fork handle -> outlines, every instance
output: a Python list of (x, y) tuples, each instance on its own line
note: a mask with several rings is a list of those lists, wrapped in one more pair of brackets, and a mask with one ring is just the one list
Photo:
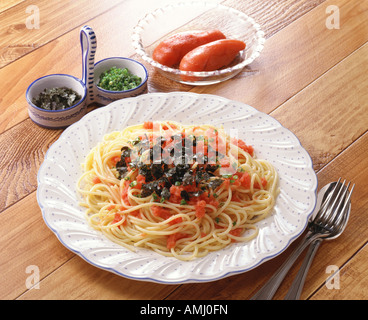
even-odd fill
[(305, 280), (308, 272), (313, 260), (316, 253), (322, 241), (322, 239), (318, 239), (311, 243), (311, 244), (305, 257), (302, 265), (288, 292), (284, 299), (287, 300), (299, 300), (303, 289)]
[(309, 244), (320, 237), (320, 235), (314, 233), (308, 232), (304, 238), (294, 250), (288, 258), (279, 268), (275, 273), (268, 281), (250, 300), (271, 300), (291, 267), (299, 256)]

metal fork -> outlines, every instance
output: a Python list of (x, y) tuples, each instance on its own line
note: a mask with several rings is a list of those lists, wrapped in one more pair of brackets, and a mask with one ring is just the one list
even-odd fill
[(343, 204), (342, 210), (341, 220), (335, 224), (335, 228), (333, 232), (327, 237), (323, 239), (318, 239), (311, 243), (303, 262), (301, 267), (290, 288), (287, 294), (284, 299), (287, 300), (296, 300), (300, 298), (301, 293), (304, 286), (305, 279), (315, 255), (319, 247), (323, 240), (331, 240), (335, 239), (341, 235), (345, 229), (346, 226), (349, 219), (351, 206), (350, 201), (351, 195), (355, 186), (353, 185), (345, 201), (343, 203), (342, 201), (344, 197), (347, 193), (350, 185), (350, 181), (347, 187), (345, 187), (344, 193), (338, 206), (337, 211)]
[(334, 185), (330, 184), (324, 188), (327, 188), (326, 195), (316, 215), (313, 217), (308, 226), (309, 230), (304, 238), (288, 258), (275, 273), (271, 278), (250, 300), (271, 300), (291, 267), (299, 256), (307, 246), (318, 239), (322, 239), (327, 237), (333, 233), (335, 229), (335, 225), (340, 223), (342, 219), (342, 214), (345, 210), (341, 210), (341, 203), (345, 204), (346, 190), (349, 188), (344, 188), (340, 178)]

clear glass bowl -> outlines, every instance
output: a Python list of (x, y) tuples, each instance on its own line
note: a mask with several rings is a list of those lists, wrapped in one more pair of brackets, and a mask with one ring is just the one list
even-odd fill
[[(137, 53), (147, 62), (168, 78), (181, 83), (193, 85), (208, 85), (224, 81), (233, 77), (258, 57), (263, 49), (265, 40), (264, 33), (254, 19), (235, 9), (220, 4), (198, 1), (196, 2), (185, 2), (167, 6), (163, 8), (158, 9), (142, 18), (134, 29), (132, 36), (133, 45)], [(233, 62), (226, 68), (214, 71), (202, 72), (197, 72), (183, 71), (165, 66), (153, 60), (152, 55), (154, 49), (160, 42), (173, 34), (184, 31), (195, 30), (210, 30), (213, 29), (218, 29), (225, 34), (226, 38), (242, 40), (246, 43), (246, 48), (240, 52)]]

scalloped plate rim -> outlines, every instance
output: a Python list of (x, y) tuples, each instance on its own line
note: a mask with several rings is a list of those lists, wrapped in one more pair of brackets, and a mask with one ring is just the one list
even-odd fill
[[(247, 272), (256, 268), (265, 262), (271, 260), (279, 255), (286, 250), (293, 241), (294, 241), (303, 233), (307, 226), (309, 218), (315, 209), (316, 203), (318, 184), (318, 180), (313, 167), (313, 161), (311, 157), (301, 144), (299, 139), (293, 132), (281, 125), (281, 123), (270, 115), (260, 111), (253, 107), (239, 101), (234, 100), (211, 94), (200, 94), (188, 92), (171, 92), (169, 93), (149, 93), (134, 97), (127, 98), (113, 102), (108, 105), (98, 108), (85, 115), (82, 119), (71, 125), (63, 131), (57, 140), (50, 146), (45, 155), (44, 160), (40, 166), (37, 176), (38, 187), (36, 195), (38, 203), (40, 207), (43, 219), (48, 228), (54, 233), (57, 238), (66, 248), (74, 253), (93, 266), (98, 268), (132, 280), (144, 281), (171, 285), (187, 283), (203, 283), (215, 281), (231, 276)], [(41, 182), (40, 177), (44, 169), (45, 163), (49, 153), (56, 145), (62, 141), (69, 131), (76, 126), (80, 125), (95, 113), (100, 112), (104, 108), (111, 108), (116, 104), (124, 103), (123, 101), (139, 99), (144, 96), (166, 96), (168, 95), (183, 95), (212, 98), (219, 99), (225, 102), (229, 102), (240, 103), (255, 111), (257, 113), (262, 114), (270, 118), (277, 123), (284, 129), (294, 138), (293, 142), (297, 142), (297, 147), (301, 148), (308, 156), (310, 160), (312, 172), (314, 173), (315, 185), (311, 190), (315, 198), (313, 207), (305, 213), (306, 221), (298, 233), (288, 239), (288, 240), (280, 250), (271, 255), (266, 256), (258, 260), (248, 267), (244, 268), (238, 267), (238, 270), (226, 270), (215, 276), (209, 278), (201, 279), (198, 277), (182, 277), (186, 279), (175, 280), (169, 279), (165, 280), (158, 278), (153, 278), (153, 275), (140, 277), (119, 271), (112, 267), (102, 266), (88, 258), (79, 250), (74, 249), (63, 240), (57, 228), (53, 228), (45, 216), (44, 207), (40, 198), (39, 189)]]

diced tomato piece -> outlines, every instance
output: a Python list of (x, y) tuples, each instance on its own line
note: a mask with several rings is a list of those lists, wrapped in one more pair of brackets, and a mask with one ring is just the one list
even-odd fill
[[(243, 229), (242, 228), (239, 228), (232, 230), (229, 232), (231, 235), (239, 237), (242, 233)], [(236, 242), (236, 240), (234, 239), (232, 239), (232, 242)]]
[(195, 207), (196, 209), (196, 217), (200, 219), (204, 216), (206, 212), (205, 211), (206, 202), (205, 200), (201, 200), (199, 201), (198, 201)]
[(145, 184), (146, 183), (145, 178), (146, 180), (145, 176), (138, 174), (140, 175), (137, 175), (136, 179), (137, 183), (135, 187), (135, 188), (140, 189), (142, 188), (142, 184)]
[(154, 205), (154, 206), (151, 207), (151, 210), (154, 216), (160, 217), (164, 219), (165, 220), (171, 217), (172, 215), (169, 209), (159, 206)]
[(215, 207), (216, 208), (218, 208), (219, 204), (219, 203), (218, 201), (213, 198), (215, 197), (211, 197), (208, 203), (209, 204)]
[[(267, 185), (267, 181), (266, 178), (262, 177), (261, 179), (261, 183), (264, 189)], [(258, 189), (262, 189), (261, 188), (258, 182), (255, 182), (254, 184), (254, 188)]]
[(174, 248), (176, 244), (176, 241), (180, 239), (184, 238), (188, 236), (187, 234), (178, 232), (178, 233), (173, 234), (168, 236), (167, 243), (167, 248), (170, 249)]
[(248, 153), (252, 156), (253, 156), (254, 148), (252, 146), (246, 145), (246, 143), (240, 139), (232, 138), (231, 142), (236, 145), (241, 149)]
[(245, 188), (250, 188), (251, 179), (250, 175), (246, 172), (244, 173), (243, 173), (239, 180), (241, 182), (241, 186), (243, 186)]
[[(123, 218), (121, 214), (117, 213), (116, 213), (112, 222), (112, 224), (114, 224), (120, 222)], [(122, 225), (126, 225), (127, 223), (126, 219), (122, 224)], [(120, 229), (120, 226), (119, 227)]]
[(96, 177), (93, 178), (92, 181), (95, 185), (96, 184), (101, 183), (101, 182), (100, 178), (96, 176)]
[(183, 189), (183, 187), (182, 186), (178, 186), (172, 185), (170, 188), (170, 202), (176, 203), (180, 203), (181, 199), (181, 192)]
[(167, 223), (170, 225), (172, 225), (180, 223), (183, 221), (182, 217), (179, 217), (174, 219)]
[(112, 158), (111, 161), (112, 165), (115, 166), (117, 162), (118, 162), (122, 159), (121, 158), (120, 156), (116, 156)]
[(113, 210), (116, 206), (113, 204), (110, 205), (106, 208), (108, 211)]
[[(166, 220), (172, 217), (173, 216), (170, 211), (169, 209), (154, 205), (154, 206), (151, 207), (152, 214), (158, 217), (160, 217)], [(182, 217), (178, 217), (168, 222), (169, 225), (173, 225), (179, 223), (180, 223), (183, 221)]]
[(130, 204), (129, 202), (128, 193), (129, 187), (129, 183), (126, 181), (124, 181), (122, 193), (122, 198), (124, 202), (125, 203), (129, 205)]
[(238, 202), (242, 201), (241, 200), (238, 196), (238, 195), (234, 193), (233, 192), (231, 201)]
[(114, 224), (122, 220), (122, 216), (120, 214), (116, 213), (115, 212), (114, 221), (113, 219), (112, 224)]
[(131, 212), (128, 214), (138, 218), (142, 218), (140, 210), (135, 210)]
[(146, 121), (148, 122), (144, 122), (143, 127), (145, 129), (153, 129), (153, 122), (151, 121)]

